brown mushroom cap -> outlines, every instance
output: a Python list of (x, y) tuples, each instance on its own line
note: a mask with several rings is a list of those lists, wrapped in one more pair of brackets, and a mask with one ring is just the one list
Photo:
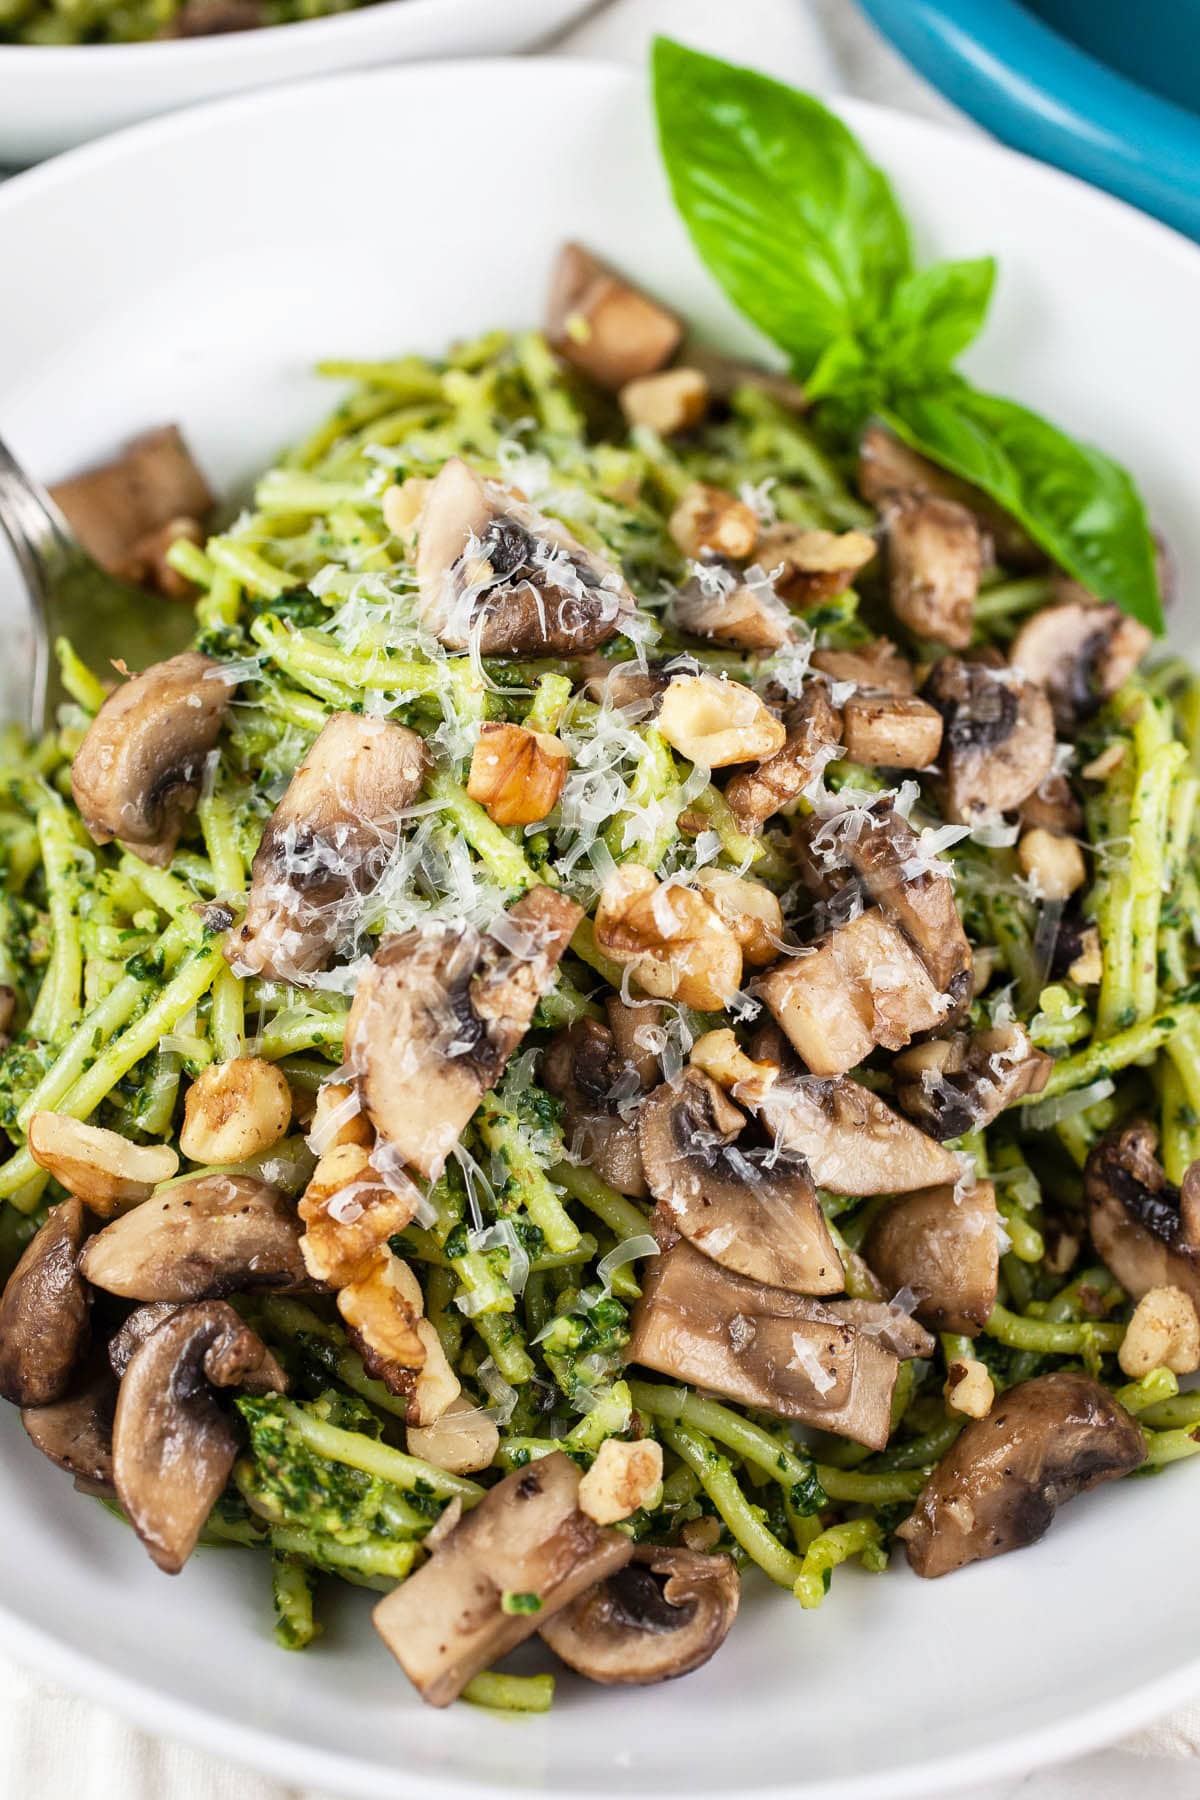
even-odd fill
[(746, 1120), (715, 1083), (698, 1069), (689, 1068), (676, 1084), (665, 1083), (643, 1104), (638, 1121), (638, 1135), (647, 1182), (668, 1224), (719, 1264), (753, 1280), (801, 1294), (831, 1294), (843, 1291), (845, 1273), (805, 1165), (790, 1160), (767, 1166), (736, 1142)]
[(185, 1302), (261, 1288), (292, 1290), (307, 1285), (307, 1274), (300, 1248), (299, 1222), (292, 1203), (276, 1189), (252, 1177), (214, 1174), (180, 1182), (112, 1222), (87, 1242), (79, 1266), (92, 1285), (131, 1300)]
[(1070, 734), (1125, 682), (1153, 640), (1148, 628), (1113, 605), (1104, 605), (1087, 596), (1079, 596), (1032, 614), (1023, 624), (1010, 649), (1011, 665), (1048, 690), (1059, 729)]
[(544, 1052), (541, 1068), (544, 1087), (564, 1102), (562, 1124), (568, 1147), (608, 1184), (632, 1198), (645, 1198), (647, 1188), (635, 1121), (622, 1117), (610, 1095), (622, 1076), (622, 1064), (612, 1031), (593, 1019), (582, 1019), (558, 1034)]
[(861, 692), (850, 695), (843, 705), (843, 733), (847, 757), (862, 765), (891, 769), (923, 769), (937, 761), (944, 727), (939, 713), (926, 702), (913, 695)]
[(893, 1111), (882, 1099), (846, 1077), (830, 1079), (802, 1077), (774, 1082), (759, 1106), (759, 1117), (780, 1146), (805, 1159), (816, 1185), (847, 1196), (900, 1193), (957, 1180), (960, 1172), (956, 1156)]
[(620, 572), (577, 541), (561, 524), (543, 515), (496, 482), (486, 480), (459, 458), (450, 458), (428, 487), (418, 525), (417, 573), (422, 617), (427, 627), (449, 648), (464, 649), (474, 641), (482, 655), (577, 655), (592, 651), (616, 634), (636, 604)]
[[(1194, 1205), (1182, 1206), (1181, 1193), (1168, 1179), (1155, 1155), (1157, 1140), (1153, 1127), (1146, 1120), (1134, 1120), (1104, 1136), (1092, 1149), (1085, 1164), (1084, 1184), (1089, 1231), (1097, 1251), (1123, 1288), (1135, 1301), (1154, 1287), (1174, 1286), (1183, 1290), (1200, 1308), (1200, 1242)], [(1183, 1186), (1191, 1202), (1194, 1198), (1195, 1179), (1189, 1169)]]
[(386, 720), (337, 712), (327, 722), (292, 777), (267, 826), (253, 861), (245, 922), (226, 939), (225, 955), (241, 969), (268, 979), (294, 981), (326, 965), (355, 914), (359, 900), (376, 886), (401, 833), (401, 816), (420, 791), (426, 756), (419, 734)]
[(34, 1446), (54, 1463), (75, 1478), (76, 1484), (86, 1491), (113, 1493), (112, 1426), (118, 1388), (110, 1370), (100, 1365), (87, 1383), (52, 1404), (23, 1408), (21, 1416), (24, 1428)]
[(79, 1269), (79, 1254), (87, 1232), (86, 1214), (79, 1200), (73, 1197), (52, 1209), (48, 1219), (23, 1252), (0, 1297), (0, 1394), (20, 1407), (41, 1407), (61, 1399), (68, 1391), (74, 1371), (88, 1343), (91, 1295)]
[(638, 289), (578, 243), (565, 244), (554, 267), (547, 309), (546, 337), (559, 355), (600, 386), (615, 392), (630, 382), (659, 370), (669, 361), (683, 339), (683, 326), (677, 316)]
[(822, 683), (807, 683), (800, 699), (788, 709), (784, 722), (788, 733), (782, 748), (752, 769), (737, 772), (726, 785), (725, 796), (743, 833), (759, 832), (768, 819), (800, 795), (822, 769), (831, 749), (841, 741), (842, 725)]
[(101, 845), (115, 839), (147, 863), (162, 866), (169, 862), (188, 812), (195, 804), (208, 753), (216, 742), (234, 690), (212, 658), (190, 651), (148, 668), (110, 693), (93, 720), (71, 765), (73, 798), (94, 841)]
[(983, 1180), (957, 1198), (953, 1187), (947, 1184), (896, 1197), (874, 1218), (863, 1246), (864, 1259), (889, 1292), (908, 1287), (918, 1298), (917, 1315), (930, 1328), (974, 1336), (985, 1324), (996, 1302), (999, 1267), (998, 1216), (993, 1185)]
[(973, 824), (1019, 807), (1042, 783), (1053, 767), (1056, 742), (1053, 712), (1045, 689), (1021, 676), (1015, 669), (997, 669), (947, 656), (935, 664), (922, 693), (943, 714), (944, 728), (939, 791), (944, 814), (951, 822)]
[(730, 1556), (701, 1554), (681, 1548), (639, 1544), (627, 1565), (584, 1593), (540, 1627), (540, 1635), (559, 1658), (578, 1673), (600, 1684), (646, 1685), (686, 1674), (708, 1661), (724, 1641), (738, 1610), (740, 1583), (736, 1567)]
[(180, 519), (203, 520), (214, 504), (212, 495), (177, 426), (172, 423), (143, 433), (127, 444), (116, 458), (56, 484), (50, 492), (88, 553), (112, 574), (129, 578), (129, 560), (134, 549), (156, 530)]
[(891, 605), (897, 617), (919, 638), (935, 640), (957, 650), (967, 647), (972, 634), (975, 599), (990, 547), (975, 515), (959, 503), (939, 495), (906, 493), (893, 496), (883, 508), (887, 538)]
[(109, 1340), (107, 1347), (107, 1356), (111, 1370), (118, 1380), (122, 1378), (135, 1353), (157, 1327), (178, 1310), (177, 1302), (158, 1301), (141, 1305), (135, 1308)]
[[(580, 1469), (564, 1452), (557, 1451), (505, 1476), (438, 1544), (429, 1560), (374, 1609), (373, 1619), (378, 1632), (424, 1699), (433, 1706), (449, 1705), (473, 1676), (537, 1631), (550, 1616), (623, 1566), (634, 1552), (631, 1540), (617, 1531), (599, 1526), (578, 1508)], [(508, 1594), (535, 1595), (541, 1605), (532, 1612), (505, 1612), (502, 1601)]]
[(519, 953), (468, 928), (415, 931), (384, 939), (357, 986), (346, 1028), (346, 1055), (358, 1078), (364, 1109), (380, 1136), (402, 1163), (435, 1179), (485, 1093), (492, 1086), (523, 1036), (582, 915), (580, 908), (550, 887), (535, 887), (514, 904), (506, 914), (505, 945), (519, 941)]
[(860, 443), (857, 483), (861, 495), (881, 511), (896, 494), (938, 494), (966, 506), (986, 529), (995, 544), (1001, 560), (1006, 566), (1020, 569), (1044, 567), (1047, 558), (1014, 518), (976, 487), (943, 470), (908, 447), (879, 424), (869, 425)]
[(1037, 1541), (1051, 1525), (1058, 1505), (1103, 1482), (1127, 1474), (1143, 1462), (1147, 1450), (1141, 1429), (1104, 1386), (1081, 1373), (1060, 1370), (1017, 1385), (998, 1398), (987, 1416), (969, 1423), (930, 1477), (911, 1516), (899, 1529), (912, 1569), (930, 1579)]
[(848, 682), (862, 690), (899, 696), (912, 695), (915, 688), (915, 679), (912, 665), (888, 638), (880, 638), (857, 650), (815, 649), (811, 657), (811, 667), (836, 682)]
[(807, 1067), (816, 1076), (840, 1076), (864, 1062), (877, 1045), (896, 1050), (909, 1043), (915, 1034), (936, 1028), (946, 1020), (948, 1007), (907, 936), (878, 908), (868, 908), (832, 930), (803, 956), (781, 959), (754, 987), (755, 996), (763, 999)]
[(627, 1360), (697, 1388), (882, 1449), (890, 1433), (890, 1403), (899, 1364), (878, 1333), (860, 1330), (842, 1318), (831, 1304), (756, 1282), (719, 1266), (682, 1239), (654, 1259), (642, 1275), (643, 1294), (633, 1313)]
[(281, 1392), (287, 1384), (273, 1356), (226, 1302), (212, 1301), (179, 1309), (157, 1327), (136, 1350), (121, 1381), (113, 1429), (113, 1477), (122, 1508), (156, 1564), (167, 1573), (177, 1573), (187, 1561), (212, 1508), (223, 1491), (236, 1458), (238, 1440), (230, 1422), (217, 1405), (212, 1387), (241, 1387), (254, 1393)]
[(942, 1141), (984, 1128), (1023, 1096), (1040, 1092), (1048, 1078), (1054, 1059), (1034, 1046), (1022, 1024), (1015, 1023), (978, 1033), (934, 1039), (903, 1052), (893, 1063), (897, 1099), (902, 1109), (932, 1135)]
[(957, 1005), (970, 998), (972, 965), (971, 951), (957, 907), (949, 864), (922, 854), (920, 840), (908, 821), (895, 812), (892, 797), (884, 797), (856, 811), (847, 826), (813, 817), (795, 823), (794, 834), (805, 879), (822, 899), (831, 899), (845, 882), (839, 871), (848, 870), (871, 898), (895, 921), (916, 948), (937, 990)]
[(786, 606), (765, 581), (752, 586), (732, 579), (726, 584), (719, 584), (710, 576), (694, 577), (675, 593), (671, 603), (672, 618), (681, 632), (723, 644), (758, 651), (775, 651), (794, 637), (794, 621)]

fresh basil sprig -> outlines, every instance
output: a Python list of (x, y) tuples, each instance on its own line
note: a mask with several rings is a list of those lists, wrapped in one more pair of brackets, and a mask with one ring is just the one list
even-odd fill
[(1163, 624), (1154, 549), (1143, 504), (1131, 476), (1115, 462), (1017, 404), (976, 390), (952, 366), (984, 325), (995, 276), (992, 258), (914, 267), (907, 224), (889, 182), (842, 121), (813, 98), (761, 75), (659, 38), (653, 56), (654, 93), (662, 155), (674, 198), (701, 258), (740, 311), (787, 353), (811, 400), (844, 430), (856, 430), (875, 413), (917, 451), (981, 489), (1016, 518), (1036, 542), (1072, 576), (1161, 635)]

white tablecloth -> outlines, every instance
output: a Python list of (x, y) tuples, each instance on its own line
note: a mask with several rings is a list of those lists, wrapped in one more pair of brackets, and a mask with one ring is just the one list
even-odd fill
[[(974, 129), (885, 45), (847, 0), (606, 0), (560, 41), (546, 47), (556, 52), (643, 64), (650, 36), (661, 31), (735, 60), (747, 61), (795, 84), (827, 92), (848, 92)], [(67, 1695), (6, 1661), (0, 1652), (0, 1800), (200, 1800), (322, 1800), (326, 1797), (278, 1785), (199, 1752), (158, 1742), (90, 1703)], [(1097, 1754), (1065, 1767), (976, 1789), (966, 1800), (1126, 1800), (1150, 1775), (1156, 1800), (1198, 1800), (1200, 1776), (1190, 1759), (1200, 1754), (1200, 1702), (1117, 1749)], [(1156, 1758), (1151, 1773), (1135, 1756)]]

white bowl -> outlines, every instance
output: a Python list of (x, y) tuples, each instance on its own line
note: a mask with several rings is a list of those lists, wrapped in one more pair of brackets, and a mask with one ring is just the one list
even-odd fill
[(547, 37), (585, 10), (591, 0), (379, 0), (378, 4), (335, 16), (258, 30), (191, 39), (121, 45), (47, 47), (0, 45), (0, 164), (25, 165), (152, 116), (242, 90), (339, 71), (435, 57), (486, 55), (525, 49)]
[[(271, 1646), (266, 1568), (250, 1552), (202, 1552), (174, 1583), (156, 1572), (128, 1532), (28, 1448), (13, 1410), (0, 1407), (0, 1629), (6, 1646), (155, 1729), (253, 1763), (298, 1786), (457, 1800), (511, 1788), (561, 1796), (877, 1797), (929, 1793), (1085, 1750), (1200, 1692), (1200, 1560), (1193, 1552), (1200, 1466), (1110, 1487), (1068, 1505), (1041, 1545), (936, 1582), (919, 1582), (900, 1560), (884, 1577), (843, 1569), (816, 1614), (752, 1577), (734, 1634), (707, 1668), (665, 1689), (603, 1691), (564, 1675), (552, 1715), (522, 1720), (424, 1710), (371, 1631), (363, 1595), (344, 1595), (325, 1638), (300, 1658)], [(178, 417), (216, 479), (236, 487), (331, 400), (307, 371), (319, 355), (377, 356), (539, 316), (548, 263), (559, 239), (578, 234), (729, 342), (750, 342), (700, 268), (669, 205), (655, 158), (644, 81), (599, 67), (533, 62), (394, 70), (279, 91), (160, 121), (21, 178), (0, 193), (0, 264), (10, 277), (0, 352), (0, 427), (37, 472), (53, 478), (147, 423)], [(1029, 401), (1128, 459), (1193, 583), (1200, 564), (1200, 394), (1193, 336), (1200, 311), (1200, 251), (1106, 198), (993, 147), (857, 104), (844, 111), (895, 179), (929, 254), (999, 253), (1003, 270), (995, 316), (975, 363), (979, 378)]]

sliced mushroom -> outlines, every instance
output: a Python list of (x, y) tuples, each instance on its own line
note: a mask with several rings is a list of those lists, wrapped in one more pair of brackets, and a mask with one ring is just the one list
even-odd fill
[(781, 749), (754, 768), (735, 774), (726, 785), (725, 796), (743, 833), (758, 833), (770, 817), (801, 795), (836, 753), (842, 734), (841, 718), (831, 705), (823, 683), (807, 683), (800, 699), (788, 711), (784, 722), (788, 734)]
[(987, 1126), (1018, 1099), (1043, 1090), (1054, 1060), (1033, 1045), (1024, 1026), (1016, 1023), (967, 1036), (961, 1033), (932, 1040), (903, 1052), (893, 1063), (897, 1099), (902, 1109), (934, 1137), (944, 1141)]
[(1084, 810), (1071, 786), (1069, 779), (1064, 773), (1053, 771), (1021, 805), (1018, 813), (1023, 829), (1041, 829), (1065, 836), (1074, 837), (1083, 833), (1085, 824)]
[(836, 1294), (844, 1288), (844, 1271), (805, 1165), (785, 1159), (769, 1164), (738, 1139), (747, 1120), (709, 1077), (693, 1066), (675, 1084), (665, 1083), (642, 1105), (637, 1128), (646, 1180), (667, 1223), (714, 1261), (753, 1280), (801, 1294)]
[[(882, 1299), (850, 1298), (827, 1302), (829, 1312), (865, 1335), (877, 1338), (884, 1347), (900, 1360), (932, 1357), (936, 1347), (935, 1338), (899, 1301), (886, 1301)], [(866, 1263), (854, 1253), (850, 1253), (847, 1266), (855, 1265), (858, 1278), (875, 1287), (879, 1285)]]
[(608, 1024), (622, 1068), (632, 1070), (643, 1092), (648, 1092), (657, 1084), (659, 1077), (658, 1055), (646, 1043), (655, 1041), (654, 1033), (661, 1029), (665, 1013), (663, 1005), (649, 1001), (627, 1002), (620, 995), (612, 994), (606, 997), (604, 1003)]
[(137, 1306), (108, 1341), (107, 1356), (111, 1371), (119, 1381), (123, 1376), (134, 1354), (158, 1326), (178, 1310), (178, 1304), (168, 1301), (158, 1301)]
[(974, 603), (990, 548), (975, 516), (958, 502), (934, 495), (905, 494), (893, 496), (884, 508), (888, 550), (889, 588), (892, 609), (903, 624), (919, 638), (935, 640), (957, 650), (967, 647), (973, 631)]
[[(1200, 1308), (1200, 1221), (1195, 1204), (1183, 1205), (1180, 1189), (1170, 1182), (1156, 1157), (1157, 1139), (1153, 1127), (1146, 1120), (1135, 1120), (1106, 1135), (1089, 1153), (1084, 1178), (1089, 1233), (1097, 1251), (1125, 1291), (1136, 1300), (1155, 1287), (1176, 1286)], [(1192, 1202), (1195, 1196), (1195, 1177), (1190, 1169), (1184, 1181), (1183, 1193)]]
[(951, 1184), (932, 1187), (894, 1197), (873, 1220), (862, 1250), (867, 1264), (889, 1292), (907, 1288), (918, 1297), (917, 1315), (930, 1328), (974, 1336), (985, 1325), (997, 1298), (999, 1263), (998, 1216), (993, 1185), (983, 1180), (959, 1195)]
[(838, 683), (852, 683), (856, 688), (899, 696), (910, 695), (914, 692), (915, 678), (912, 666), (889, 639), (881, 638), (859, 650), (840, 650), (821, 648), (815, 649), (810, 660), (813, 668)]
[(28, 1146), (33, 1159), (97, 1215), (108, 1218), (127, 1205), (145, 1200), (159, 1183), (173, 1177), (179, 1167), (178, 1153), (166, 1144), (136, 1145), (116, 1132), (93, 1126), (51, 1111), (37, 1111), (29, 1121)]
[(418, 524), (417, 572), (421, 612), (425, 625), (447, 647), (462, 650), (473, 644), (482, 655), (577, 655), (594, 650), (616, 634), (635, 606), (634, 598), (617, 569), (583, 546), (558, 522), (546, 517), (498, 483), (484, 479), (459, 458), (447, 460), (427, 491)]
[(134, 580), (138, 548), (159, 529), (180, 518), (201, 522), (214, 506), (212, 495), (177, 426), (168, 424), (133, 439), (116, 458), (56, 485), (50, 492), (80, 541), (95, 560), (111, 574)]
[(880, 1450), (890, 1433), (890, 1403), (899, 1363), (878, 1338), (853, 1328), (821, 1301), (764, 1285), (718, 1265), (682, 1239), (655, 1258), (641, 1278), (644, 1292), (633, 1313), (627, 1361), (748, 1406), (822, 1428)]
[(629, 1563), (580, 1596), (540, 1628), (540, 1636), (563, 1662), (587, 1679), (607, 1685), (645, 1685), (687, 1674), (707, 1662), (725, 1640), (737, 1612), (741, 1585), (731, 1557), (701, 1554), (682, 1548), (645, 1544), (636, 1546)]
[(895, 810), (892, 798), (886, 797), (823, 823), (814, 817), (796, 823), (795, 836), (805, 877), (823, 898), (830, 898), (841, 884), (837, 871), (847, 868), (880, 906), (901, 928), (917, 950), (936, 988), (956, 1006), (970, 998), (972, 969), (971, 952), (955, 900), (950, 865), (924, 851), (917, 833)]
[(268, 824), (253, 861), (244, 923), (228, 936), (224, 954), (239, 971), (273, 980), (297, 981), (326, 964), (357, 912), (363, 896), (375, 888), (400, 837), (402, 815), (419, 793), (425, 765), (424, 744), (416, 732), (385, 720), (342, 712), (331, 716), (293, 775)]
[(1146, 1446), (1141, 1429), (1104, 1386), (1079, 1372), (1057, 1371), (1017, 1385), (998, 1398), (987, 1415), (968, 1424), (929, 1479), (910, 1518), (897, 1529), (915, 1573), (931, 1579), (1038, 1541), (1050, 1527), (1058, 1506), (1102, 1482), (1128, 1474), (1145, 1460)]
[(683, 327), (677, 316), (638, 289), (576, 242), (564, 245), (553, 272), (547, 311), (546, 335), (553, 348), (574, 367), (602, 387), (615, 393), (629, 382), (653, 373), (668, 363), (683, 339)]
[[(544, 1087), (564, 1102), (562, 1125), (570, 1149), (611, 1186), (630, 1197), (641, 1198), (648, 1193), (634, 1120), (622, 1117), (613, 1094), (622, 1078), (622, 1063), (611, 1031), (594, 1020), (580, 1020), (559, 1034), (548, 1047), (541, 1062)], [(641, 1088), (638, 1082), (628, 1097)]]
[(230, 1422), (217, 1404), (212, 1387), (238, 1387), (250, 1392), (281, 1392), (285, 1384), (281, 1369), (259, 1339), (226, 1302), (214, 1301), (178, 1309), (145, 1339), (130, 1361), (120, 1386), (113, 1429), (113, 1475), (122, 1508), (159, 1569), (177, 1574), (189, 1557), (212, 1508), (223, 1491), (236, 1458), (238, 1441)]
[(793, 604), (806, 608), (827, 601), (848, 589), (862, 569), (878, 555), (875, 538), (859, 530), (836, 532), (780, 524), (768, 527), (759, 537), (757, 558), (770, 574), (780, 595)]
[(940, 714), (926, 702), (913, 695), (874, 694), (859, 691), (848, 698), (843, 705), (843, 735), (847, 757), (865, 766), (895, 769), (922, 769), (936, 761), (941, 745), (943, 726)]
[(956, 823), (975, 824), (1019, 807), (1041, 784), (1053, 768), (1056, 741), (1053, 715), (1046, 691), (1014, 671), (946, 656), (935, 664), (922, 692), (943, 715), (944, 731), (939, 796), (946, 819)]
[(0, 1296), (0, 1394), (20, 1407), (40, 1407), (59, 1400), (68, 1392), (73, 1375), (88, 1342), (91, 1295), (79, 1271), (79, 1254), (88, 1229), (82, 1203), (72, 1197), (51, 1210), (48, 1219), (26, 1247)]
[(945, 1020), (948, 1007), (907, 938), (877, 907), (836, 928), (809, 954), (783, 959), (756, 983), (754, 993), (764, 1001), (809, 1070), (816, 1075), (839, 1076), (860, 1064), (878, 1046), (898, 1050), (917, 1033), (933, 1029)]
[(794, 620), (766, 580), (751, 584), (737, 579), (716, 566), (693, 578), (675, 594), (670, 606), (674, 623), (683, 632), (722, 644), (754, 651), (773, 651), (794, 637)]
[(252, 1177), (214, 1174), (184, 1180), (112, 1222), (88, 1241), (80, 1260), (81, 1271), (94, 1286), (127, 1299), (181, 1303), (263, 1288), (290, 1291), (308, 1284), (300, 1243), (299, 1223), (292, 1204), (280, 1191)]
[(1149, 629), (1113, 605), (1104, 605), (1087, 596), (1069, 599), (1029, 616), (1011, 646), (1011, 665), (1048, 691), (1059, 730), (1070, 736), (1133, 672), (1153, 640)]
[(975, 515), (990, 536), (1004, 565), (1019, 569), (1043, 567), (1047, 558), (1012, 517), (981, 491), (936, 466), (912, 450), (878, 424), (867, 428), (860, 445), (857, 486), (864, 499), (882, 511), (895, 495), (936, 494), (964, 505)]
[(216, 661), (190, 650), (150, 668), (122, 684), (109, 695), (94, 718), (74, 758), (71, 772), (72, 794), (92, 839), (99, 845), (115, 839), (146, 863), (164, 867), (170, 860), (186, 817), (196, 803), (207, 757), (218, 738), (234, 689)]
[(505, 916), (503, 941), (482, 937), (469, 926), (418, 931), (384, 939), (358, 984), (347, 1023), (346, 1056), (356, 1075), (365, 1112), (393, 1155), (429, 1179), (436, 1178), (483, 1095), (492, 1086), (523, 1036), (583, 913), (579, 907), (551, 888), (535, 887), (514, 904)]
[[(578, 1506), (580, 1470), (567, 1454), (557, 1451), (506, 1476), (438, 1544), (431, 1558), (373, 1610), (374, 1626), (424, 1700), (435, 1707), (450, 1704), (474, 1676), (536, 1632), (546, 1620), (629, 1562), (633, 1542), (617, 1530), (597, 1526)], [(504, 1601), (520, 1596), (521, 1606), (506, 1609)]]
[(860, 1196), (902, 1192), (959, 1180), (959, 1162), (951, 1152), (894, 1112), (881, 1098), (847, 1078), (798, 1077), (773, 1083), (758, 1107), (759, 1117), (781, 1147), (806, 1159), (815, 1184), (838, 1194)]
[(76, 1484), (84, 1491), (114, 1496), (112, 1449), (112, 1427), (118, 1388), (110, 1370), (99, 1366), (89, 1380), (63, 1398), (50, 1404), (22, 1409), (21, 1417), (24, 1428), (34, 1446), (58, 1467), (74, 1477)]

